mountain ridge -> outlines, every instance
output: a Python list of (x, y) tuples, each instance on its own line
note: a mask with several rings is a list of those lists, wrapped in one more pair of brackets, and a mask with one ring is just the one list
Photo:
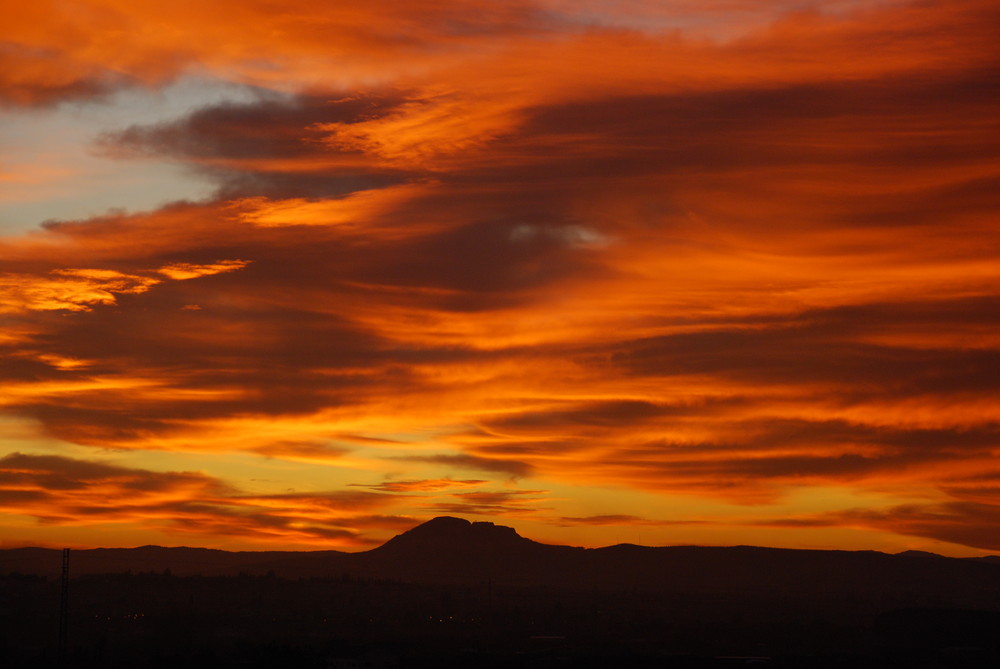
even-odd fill
[[(915, 552), (833, 551), (741, 546), (719, 547), (613, 545), (594, 549), (538, 543), (503, 525), (444, 516), (416, 526), (373, 549), (357, 553), (257, 551), (229, 552), (216, 549), (148, 546), (71, 552), (70, 614), (75, 643), (93, 657), (114, 651), (118, 657), (144, 658), (156, 648), (177, 649), (178, 640), (189, 644), (186, 666), (290, 666), (296, 648), (318, 648), (315, 662), (295, 666), (331, 666), (323, 654), (333, 647), (362, 661), (372, 647), (409, 653), (420, 662), (406, 666), (530, 666), (541, 649), (555, 649), (564, 658), (601, 658), (601, 665), (580, 661), (578, 666), (709, 667), (763, 655), (802, 658), (785, 666), (996, 666), (996, 662), (971, 665), (920, 663), (927, 654), (959, 647), (1000, 656), (994, 629), (1000, 621), (1000, 563)], [(0, 550), (0, 590), (11, 603), (0, 607), (0, 640), (26, 655), (51, 643), (59, 608), (61, 550), (24, 548)], [(217, 663), (240, 648), (249, 649), (245, 665)], [(281, 661), (266, 665), (253, 662), (275, 650), (282, 649)], [(825, 653), (836, 662), (815, 665), (815, 653)], [(147, 666), (140, 660), (112, 666)], [(211, 658), (203, 665), (190, 658)]]
[[(272, 575), (285, 578), (358, 578), (423, 583), (461, 584), (494, 583), (499, 585), (556, 587), (583, 590), (619, 590), (646, 589), (707, 594), (756, 593), (761, 596), (846, 597), (857, 591), (894, 601), (943, 602), (978, 608), (1000, 600), (1000, 562), (982, 558), (953, 558), (915, 551), (893, 554), (878, 552), (734, 546), (730, 547), (682, 546), (650, 547), (624, 544), (595, 548), (543, 544), (521, 536), (513, 527), (443, 515), (415, 526), (371, 550), (354, 553), (335, 551), (223, 551), (219, 549), (151, 546), (76, 550), (71, 553), (72, 576), (131, 572), (193, 576)], [(51, 578), (58, 577), (62, 558), (59, 549), (28, 548), (0, 550), (0, 574), (35, 574)]]

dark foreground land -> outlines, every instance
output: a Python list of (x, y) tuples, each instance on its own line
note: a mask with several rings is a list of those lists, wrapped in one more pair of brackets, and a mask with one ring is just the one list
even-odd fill
[(522, 538), (508, 528), (437, 518), (368, 553), (250, 553), (154, 548), (74, 552), (69, 597), (66, 655), (61, 662), (58, 640), (61, 587), (59, 551), (0, 551), (0, 667), (301, 667), (699, 667), (759, 665), (781, 667), (1000, 667), (1000, 564), (992, 560), (962, 560), (924, 554), (681, 547), (660, 549), (625, 546), (591, 550), (541, 545)]

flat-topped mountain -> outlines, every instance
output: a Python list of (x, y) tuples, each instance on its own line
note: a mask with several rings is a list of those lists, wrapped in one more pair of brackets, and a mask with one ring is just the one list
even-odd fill
[(469, 553), (475, 553), (480, 551), (515, 550), (541, 545), (522, 537), (512, 527), (498, 526), (491, 522), (472, 522), (456, 517), (443, 516), (435, 518), (411, 529), (391, 539), (383, 545), (369, 552), (370, 554), (389, 555), (428, 553), (439, 556), (442, 547)]
[(448, 582), (466, 580), (491, 580), (513, 582), (547, 582), (558, 576), (559, 568), (568, 566), (569, 554), (585, 550), (542, 544), (522, 537), (512, 528), (488, 522), (473, 522), (453, 517), (438, 517), (393, 538), (381, 546), (365, 553), (356, 554), (347, 560), (357, 562), (356, 571), (389, 574), (405, 580)]

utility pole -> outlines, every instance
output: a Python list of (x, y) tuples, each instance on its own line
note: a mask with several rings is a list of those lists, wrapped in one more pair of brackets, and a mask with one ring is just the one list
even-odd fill
[(61, 593), (59, 619), (58, 654), (58, 658), (59, 666), (63, 667), (67, 666), (68, 624), (69, 573), (70, 548), (64, 548), (62, 555)]

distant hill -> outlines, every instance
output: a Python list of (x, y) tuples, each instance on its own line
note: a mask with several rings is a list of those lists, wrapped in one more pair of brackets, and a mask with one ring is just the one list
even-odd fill
[[(73, 550), (71, 554), (71, 575), (151, 572), (162, 573), (166, 571), (178, 576), (227, 576), (242, 573), (257, 575), (281, 569), (289, 576), (329, 575), (329, 567), (338, 556), (347, 555), (338, 551), (298, 552), (232, 552), (202, 548), (144, 546), (136, 548), (104, 548), (85, 550)], [(22, 548), (0, 550), (0, 574), (9, 573), (35, 574), (56, 578), (61, 572), (61, 551), (56, 549)]]
[[(348, 576), (422, 583), (545, 586), (583, 590), (654, 590), (725, 597), (731, 595), (830, 600), (867, 598), (880, 605), (995, 607), (1000, 600), (1000, 558), (960, 559), (913, 551), (894, 555), (871, 551), (796, 550), (753, 547), (644, 547), (627, 544), (594, 549), (542, 544), (520, 536), (513, 528), (449, 517), (438, 517), (397, 536), (378, 548), (360, 553), (326, 552), (230, 552), (199, 548), (168, 548), (149, 546), (131, 549), (74, 550), (71, 562), (73, 575), (109, 573), (169, 572), (177, 576), (263, 575), (270, 572), (285, 578)], [(24, 548), (0, 550), (0, 574), (17, 572), (57, 577), (60, 569), (60, 550)]]
[(989, 556), (985, 556), (977, 558), (969, 558), (972, 560), (986, 562), (1000, 565), (1000, 555), (991, 555)]

